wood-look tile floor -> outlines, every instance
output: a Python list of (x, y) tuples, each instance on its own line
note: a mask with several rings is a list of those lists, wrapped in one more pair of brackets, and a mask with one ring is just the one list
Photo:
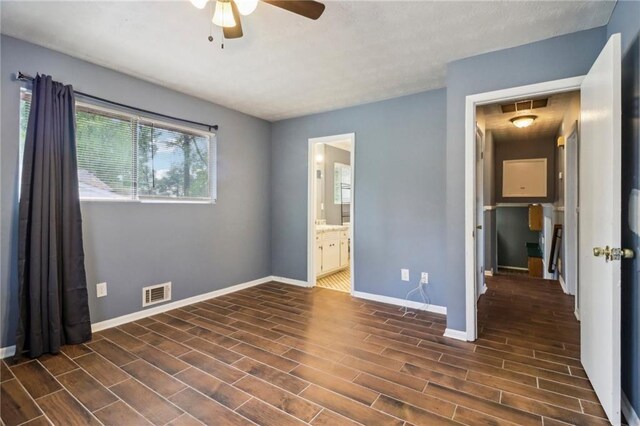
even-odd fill
[(5, 425), (29, 424), (180, 425), (202, 424), (225, 425), (261, 424), (266, 425), (329, 425), (536, 424), (607, 424), (603, 412), (579, 362), (578, 326), (573, 314), (573, 302), (554, 282), (500, 277), (488, 280), (489, 291), (480, 299), (480, 338), (474, 344), (441, 337), (445, 327), (445, 316), (423, 312), (403, 317), (398, 307), (352, 298), (349, 294), (317, 288), (311, 290), (272, 282), (96, 333), (91, 343), (65, 347), (60, 355), (1, 364), (1, 419)]

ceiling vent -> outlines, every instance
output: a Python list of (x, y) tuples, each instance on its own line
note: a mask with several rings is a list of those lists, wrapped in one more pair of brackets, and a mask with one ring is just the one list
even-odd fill
[(502, 104), (501, 107), (503, 113), (510, 113), (541, 108), (546, 107), (548, 103), (548, 98), (541, 98), (543, 99), (528, 100), (520, 101), (513, 103), (506, 104)]
[(142, 290), (142, 306), (144, 307), (155, 304), (171, 300), (171, 281), (166, 283), (152, 286), (144, 287)]

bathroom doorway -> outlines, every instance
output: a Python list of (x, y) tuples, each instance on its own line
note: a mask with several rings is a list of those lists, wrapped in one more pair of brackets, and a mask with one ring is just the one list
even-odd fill
[(309, 190), (308, 223), (308, 285), (349, 293), (353, 292), (353, 222), (355, 134), (347, 134), (309, 139)]

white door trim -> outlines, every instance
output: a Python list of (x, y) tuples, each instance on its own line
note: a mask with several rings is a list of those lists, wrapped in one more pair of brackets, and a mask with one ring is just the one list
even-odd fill
[(578, 196), (578, 157), (579, 135), (578, 122), (576, 121), (572, 126), (572, 130), (565, 141), (565, 174), (564, 183), (565, 205), (563, 213), (564, 218), (563, 241), (563, 245), (565, 248), (565, 255), (562, 261), (562, 266), (568, 293), (576, 296), (575, 299), (575, 308), (577, 311), (579, 299), (577, 282), (578, 280), (578, 218), (577, 211), (579, 203)]
[(307, 209), (308, 213), (307, 224), (307, 285), (313, 288), (316, 284), (315, 259), (315, 223), (316, 217), (315, 201), (316, 197), (315, 190), (315, 145), (321, 143), (327, 143), (339, 141), (350, 140), (351, 144), (350, 158), (351, 166), (351, 192), (350, 215), (350, 225), (349, 229), (350, 235), (351, 250), (350, 257), (350, 293), (353, 294), (354, 290), (355, 276), (354, 272), (355, 256), (355, 241), (354, 237), (355, 223), (355, 191), (356, 187), (355, 180), (355, 152), (356, 148), (355, 133), (348, 133), (339, 135), (311, 138), (308, 139), (308, 205)]
[(505, 89), (466, 96), (465, 115), (465, 275), (466, 297), (466, 330), (467, 340), (474, 341), (477, 336), (477, 322), (476, 303), (477, 299), (475, 281), (475, 246), (473, 232), (475, 225), (475, 154), (476, 106), (504, 101), (518, 98), (532, 96), (539, 96), (575, 90), (579, 90), (585, 76), (578, 76), (569, 78)]

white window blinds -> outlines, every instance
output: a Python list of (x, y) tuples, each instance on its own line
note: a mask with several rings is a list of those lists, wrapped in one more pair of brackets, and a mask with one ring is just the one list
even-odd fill
[[(140, 200), (151, 199), (163, 201), (208, 201), (215, 200), (215, 134), (157, 121), (152, 119), (81, 102), (76, 102), (76, 139), (80, 198), (86, 200)], [(21, 148), (24, 143), (30, 105), (30, 93), (24, 89), (21, 95), (20, 116), (20, 126)]]

